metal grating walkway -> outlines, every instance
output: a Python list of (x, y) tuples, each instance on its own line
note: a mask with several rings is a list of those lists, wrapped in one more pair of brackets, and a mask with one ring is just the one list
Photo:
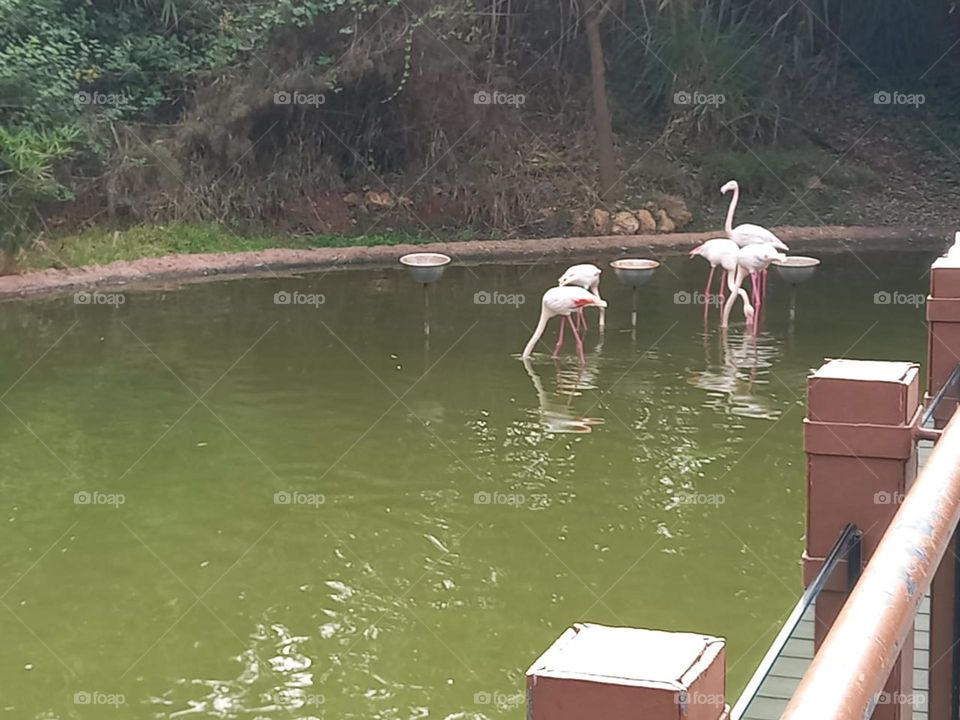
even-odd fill
[[(795, 634), (789, 641), (744, 716), (743, 720), (778, 720), (813, 657), (814, 639), (814, 610), (811, 606), (797, 627)], [(915, 625), (914, 678), (914, 720), (927, 720), (927, 671), (929, 659), (929, 595), (922, 601)]]
[[(810, 606), (799, 623), (793, 637), (789, 640), (744, 716), (742, 720), (779, 720), (790, 699), (812, 659), (814, 651), (814, 605)], [(928, 594), (921, 603), (915, 622), (914, 681), (914, 720), (927, 720), (928, 697), (929, 637), (929, 615), (930, 599)], [(918, 445), (918, 465), (922, 468), (932, 448), (932, 442), (922, 441)]]

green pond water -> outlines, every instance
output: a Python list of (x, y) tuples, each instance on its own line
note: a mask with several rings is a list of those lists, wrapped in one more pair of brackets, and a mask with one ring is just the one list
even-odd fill
[[(801, 434), (806, 376), (825, 356), (920, 360), (925, 351), (924, 309), (910, 303), (909, 293), (925, 293), (930, 253), (823, 254), (824, 265), (795, 293), (772, 273), (760, 337), (745, 337), (740, 318), (724, 341), (714, 327), (704, 334), (702, 309), (676, 293), (702, 290), (707, 265), (681, 256), (670, 257), (639, 295), (638, 328), (630, 333), (631, 294), (606, 271), (601, 290), (610, 304), (602, 346), (590, 310), (586, 368), (578, 372), (569, 341), (557, 365), (547, 354), (556, 336), (553, 322), (529, 368), (517, 358), (538, 318), (540, 292), (552, 285), (567, 263), (471, 268), (452, 266), (430, 293), (430, 346), (424, 342), (424, 292), (400, 270), (311, 274), (132, 292), (79, 304), (71, 297), (0, 305), (2, 408), (0, 522), (0, 712), (10, 718), (523, 718), (523, 671), (571, 623), (581, 621), (709, 633), (727, 637), (728, 693), (735, 698), (800, 592), (804, 472)], [(527, 295), (520, 306), (474, 301), (480, 292)], [(313, 304), (276, 304), (277, 292), (324, 295)]]

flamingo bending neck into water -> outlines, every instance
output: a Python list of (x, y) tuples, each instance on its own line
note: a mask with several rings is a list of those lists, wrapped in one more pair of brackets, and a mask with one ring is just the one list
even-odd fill
[(534, 332), (523, 351), (522, 355), (524, 359), (529, 358), (543, 333), (549, 320), (553, 317), (560, 316), (561, 320), (560, 331), (557, 344), (553, 353), (553, 357), (557, 356), (562, 345), (564, 324), (568, 322), (574, 336), (580, 363), (585, 363), (582, 341), (576, 327), (569, 316), (585, 307), (594, 306), (602, 309), (608, 306), (606, 302), (586, 289), (576, 286), (559, 286), (548, 290), (544, 293), (541, 304), (541, 313), (538, 324)]
[[(569, 267), (558, 280), (558, 286), (574, 286), (586, 289), (600, 299), (599, 289), (600, 277), (602, 272), (600, 268), (592, 264), (578, 264)], [(577, 322), (579, 327), (586, 328), (586, 323), (582, 308), (577, 311)], [(603, 333), (605, 326), (605, 309), (600, 307), (599, 330)]]
[(742, 267), (738, 266), (734, 272), (729, 272), (726, 277), (730, 295), (723, 308), (720, 327), (724, 329), (728, 327), (729, 317), (733, 306), (738, 296), (743, 300), (744, 316), (747, 322), (752, 322), (754, 315), (754, 310), (749, 300), (747, 293), (741, 287), (746, 274)]
[(724, 308), (723, 320), (721, 326), (726, 328), (732, 306), (738, 294), (743, 298), (745, 316), (748, 322), (752, 321), (754, 331), (756, 330), (761, 305), (763, 300), (755, 282), (752, 307), (740, 285), (748, 274), (755, 278), (760, 273), (766, 271), (770, 264), (777, 260), (783, 261), (787, 257), (771, 244), (756, 244), (746, 246), (740, 249), (737, 256), (737, 271), (736, 276), (730, 284), (732, 294)]
[(706, 317), (710, 302), (710, 291), (715, 270), (718, 265), (722, 268), (721, 272), (719, 298), (722, 305), (724, 296), (724, 286), (727, 274), (733, 272), (737, 267), (737, 260), (739, 248), (734, 241), (724, 238), (718, 238), (708, 240), (690, 251), (689, 255), (702, 257), (709, 262), (711, 267), (704, 293), (705, 312)]

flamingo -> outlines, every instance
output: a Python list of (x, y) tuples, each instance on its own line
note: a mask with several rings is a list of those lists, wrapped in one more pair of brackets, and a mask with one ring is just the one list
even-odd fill
[(717, 238), (706, 241), (690, 251), (689, 256), (700, 256), (709, 262), (711, 268), (705, 289), (705, 317), (709, 308), (710, 290), (715, 270), (719, 264), (722, 269), (720, 288), (720, 301), (722, 305), (724, 294), (723, 289), (727, 273), (733, 272), (736, 268), (739, 248), (733, 240), (722, 238)]
[(586, 289), (575, 286), (560, 286), (548, 289), (544, 294), (541, 303), (541, 313), (537, 327), (523, 351), (522, 355), (524, 359), (529, 358), (533, 350), (543, 333), (550, 318), (560, 315), (561, 321), (558, 341), (553, 353), (553, 357), (557, 356), (562, 345), (564, 324), (569, 323), (575, 339), (579, 359), (581, 364), (585, 363), (582, 341), (570, 316), (584, 307), (595, 306), (605, 308), (607, 303)]
[[(730, 180), (720, 188), (722, 194), (732, 191), (731, 201), (727, 212), (724, 229), (727, 236), (741, 248), (751, 245), (766, 244), (772, 245), (780, 251), (789, 251), (788, 246), (769, 230), (761, 226), (747, 223), (733, 227), (733, 218), (739, 198), (739, 183), (735, 180)], [(762, 288), (757, 287), (758, 278), (754, 274), (751, 278), (754, 288), (754, 295), (765, 295), (766, 277), (766, 269), (759, 276)]]
[[(771, 244), (755, 244), (745, 246), (739, 250), (737, 258), (738, 269), (735, 284), (738, 290), (738, 295), (741, 291), (740, 286), (747, 273), (755, 278), (757, 274), (766, 271), (770, 264), (777, 260), (784, 261), (787, 257)], [(756, 324), (762, 301), (762, 297), (756, 283), (754, 283), (753, 299), (755, 307), (751, 307), (750, 317), (746, 318)], [(731, 297), (724, 309), (724, 318), (722, 326), (726, 326), (730, 311), (735, 298)], [(744, 297), (745, 317), (749, 304), (745, 296)]]
[[(599, 288), (601, 269), (593, 264), (578, 264), (569, 267), (558, 280), (558, 286), (574, 286), (584, 288), (600, 299)], [(578, 326), (586, 329), (586, 323), (582, 308), (577, 311)], [(599, 325), (600, 332), (604, 332), (605, 324), (605, 311), (601, 306)]]

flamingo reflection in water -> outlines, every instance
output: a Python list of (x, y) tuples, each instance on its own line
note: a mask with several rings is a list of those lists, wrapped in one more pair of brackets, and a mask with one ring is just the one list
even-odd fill
[(690, 379), (691, 384), (708, 392), (713, 400), (705, 404), (723, 413), (748, 418), (775, 420), (783, 413), (774, 407), (770, 398), (757, 391), (769, 382), (770, 369), (780, 352), (779, 343), (774, 337), (764, 333), (756, 334), (745, 330), (738, 340), (732, 342), (725, 328), (719, 332), (721, 357), (719, 366), (711, 361), (705, 347), (705, 368)]
[[(584, 434), (592, 432), (593, 427), (605, 423), (602, 418), (579, 416), (571, 407), (574, 398), (582, 395), (584, 390), (597, 389), (596, 380), (598, 373), (597, 357), (592, 355), (590, 364), (580, 365), (576, 370), (566, 369), (554, 363), (556, 371), (555, 382), (556, 392), (552, 395), (547, 393), (539, 376), (528, 358), (523, 358), (523, 364), (534, 386), (538, 398), (540, 422), (545, 431), (551, 433), (567, 433)], [(562, 400), (560, 396), (566, 396), (566, 400)]]

